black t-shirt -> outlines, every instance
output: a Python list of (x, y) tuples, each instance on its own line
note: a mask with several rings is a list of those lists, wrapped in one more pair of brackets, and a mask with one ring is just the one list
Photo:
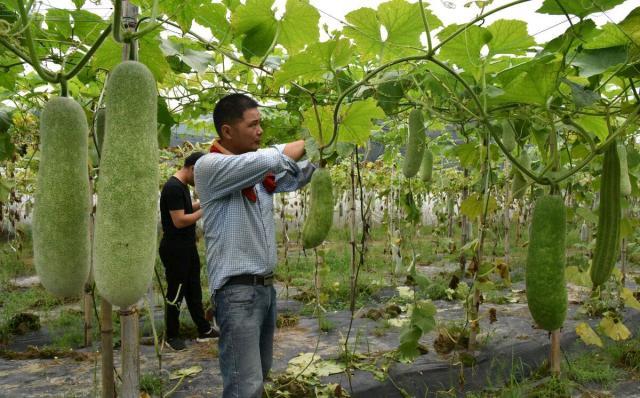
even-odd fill
[(191, 199), (190, 192), (186, 184), (184, 184), (173, 175), (164, 185), (161, 192), (160, 203), (161, 220), (164, 234), (162, 243), (167, 245), (176, 244), (180, 245), (191, 244), (195, 244), (195, 224), (182, 228), (176, 228), (171, 218), (170, 211), (184, 209), (185, 214), (189, 214), (193, 213), (193, 209)]

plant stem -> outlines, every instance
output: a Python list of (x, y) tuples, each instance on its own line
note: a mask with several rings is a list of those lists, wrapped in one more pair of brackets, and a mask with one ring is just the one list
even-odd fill
[(59, 83), (59, 76), (57, 76), (51, 72), (45, 69), (40, 65), (40, 61), (36, 51), (34, 42), (30, 27), (26, 7), (25, 9), (24, 0), (17, 0), (18, 4), (18, 8), (21, 20), (24, 27), (24, 36), (29, 54), (30, 64), (41, 78), (46, 81), (52, 83)]

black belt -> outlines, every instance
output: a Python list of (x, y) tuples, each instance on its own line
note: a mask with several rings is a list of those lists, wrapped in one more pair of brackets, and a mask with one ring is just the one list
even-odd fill
[(246, 274), (231, 276), (225, 284), (225, 286), (230, 285), (235, 285), (239, 284), (248, 285), (259, 285), (268, 286), (273, 285), (273, 274), (266, 275), (266, 276)]

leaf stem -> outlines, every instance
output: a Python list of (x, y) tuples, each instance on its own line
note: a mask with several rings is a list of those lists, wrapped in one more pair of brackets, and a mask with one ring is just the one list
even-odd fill
[(84, 67), (104, 41), (109, 35), (112, 29), (112, 25), (109, 25), (101, 34), (96, 41), (79, 62), (67, 73), (63, 73), (63, 79), (70, 79), (74, 77)]
[(27, 47), (29, 53), (30, 63), (39, 76), (44, 80), (51, 83), (59, 83), (59, 76), (57, 76), (51, 72), (45, 69), (40, 65), (40, 61), (36, 51), (33, 38), (29, 24), (30, 24), (24, 2), (24, 0), (17, 0), (20, 17), (25, 29), (24, 34)]
[(432, 53), (432, 41), (429, 24), (427, 18), (426, 19), (426, 14), (424, 9), (423, 0), (419, 0), (419, 3), (421, 15), (425, 29), (426, 37), (427, 37), (428, 51), (430, 53)]

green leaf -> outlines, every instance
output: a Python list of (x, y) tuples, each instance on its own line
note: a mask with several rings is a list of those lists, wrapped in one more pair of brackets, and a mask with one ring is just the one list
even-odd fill
[(598, 220), (598, 215), (587, 207), (578, 207), (576, 210), (576, 214), (588, 222), (593, 224), (597, 224)]
[[(171, 72), (171, 68), (164, 56), (160, 47), (160, 39), (152, 34), (148, 34), (139, 39), (139, 61), (148, 67), (158, 82), (162, 82), (167, 75)], [(93, 59), (93, 65), (94, 69), (101, 68), (109, 71), (118, 64), (122, 62), (122, 46), (114, 41), (112, 37), (108, 37), (97, 51)]]
[(408, 324), (410, 325), (402, 331), (400, 335), (400, 344), (398, 350), (400, 357), (406, 360), (411, 360), (415, 358), (420, 355), (418, 348), (418, 342), (422, 334), (420, 328), (412, 324)]
[(491, 33), (492, 37), (488, 44), (490, 55), (501, 54), (516, 54), (518, 55), (525, 54), (527, 49), (535, 45), (535, 40), (528, 34), (526, 22), (518, 20), (497, 20), (486, 29)]
[[(409, 3), (404, 0), (392, 0), (385, 3), (380, 4), (378, 8), (378, 18), (382, 26), (386, 27), (387, 33), (387, 37), (385, 41), (385, 46), (388, 50), (390, 46), (412, 46), (422, 48), (420, 40), (420, 36), (425, 30), (421, 15), (420, 7), (419, 3)], [(441, 22), (429, 9), (425, 7), (424, 12), (431, 30), (442, 26)], [(404, 51), (398, 49), (398, 53), (403, 53)], [(383, 57), (383, 59), (389, 59), (389, 57)], [(394, 54), (394, 49), (390, 51)]]
[[(554, 15), (564, 15), (566, 10), (567, 14), (579, 16), (581, 18), (596, 12), (604, 12), (624, 2), (626, 0), (590, 0), (586, 1), (568, 0), (545, 0), (542, 6), (535, 12)], [(558, 1), (563, 6), (558, 5)]]
[(339, 40), (330, 40), (325, 42), (313, 44), (304, 52), (293, 55), (285, 62), (280, 70), (275, 73), (275, 78), (274, 85), (278, 87), (301, 78), (305, 80), (310, 80), (319, 79), (324, 77), (331, 78), (335, 70), (347, 64), (350, 60), (353, 53), (353, 48), (349, 41), (345, 39)]
[(270, 47), (276, 34), (277, 24), (272, 8), (273, 4), (273, 0), (247, 0), (246, 4), (241, 5), (236, 8), (232, 15), (231, 22), (231, 26), (235, 33), (242, 36), (241, 45), (243, 54), (245, 58), (260, 57), (264, 56)]
[[(488, 29), (473, 25), (444, 45), (440, 50), (440, 57), (458, 66), (468, 72), (473, 73), (479, 69), (483, 62), (483, 58), (481, 54), (482, 48), (493, 38)], [(450, 36), (462, 26), (453, 24), (446, 27), (438, 34), (438, 38), (442, 41)]]
[(317, 9), (309, 4), (308, 0), (287, 0), (286, 7), (286, 12), (281, 22), (281, 29), (278, 41), (281, 44), (291, 53), (299, 52), (307, 43), (315, 43), (319, 41), (319, 33), (318, 26), (320, 15)]
[[(419, 3), (410, 3), (404, 0), (393, 0), (380, 4), (377, 10), (364, 7), (348, 13), (345, 18), (349, 25), (344, 28), (343, 33), (354, 40), (358, 48), (358, 52), (364, 60), (378, 58), (383, 61), (416, 52), (415, 48), (419, 49), (423, 47), (420, 41), (420, 36), (424, 31), (424, 25), (422, 21)], [(431, 13), (429, 9), (425, 8), (425, 14), (431, 30), (443, 25), (441, 21)], [(387, 37), (383, 40), (381, 34), (381, 26), (387, 31)]]
[(632, 236), (635, 231), (635, 226), (631, 219), (627, 217), (623, 217), (621, 220), (620, 227), (620, 235), (621, 239), (628, 238)]
[[(16, 65), (9, 69), (1, 69), (0, 76), (0, 87), (3, 87), (10, 91), (15, 93), (16, 89), (15, 85), (18, 74), (24, 72), (24, 67), (20, 65)], [(12, 64), (18, 62), (18, 60), (6, 57), (0, 56), (0, 64)]]
[(177, 123), (174, 119), (167, 106), (166, 101), (162, 97), (158, 97), (157, 102), (157, 112), (158, 134), (158, 144), (160, 148), (165, 148), (170, 145), (171, 131), (172, 126), (176, 125)]
[(361, 145), (365, 145), (374, 127), (372, 119), (384, 119), (384, 112), (376, 104), (374, 98), (369, 98), (365, 100), (356, 102), (349, 106), (344, 113), (340, 114), (342, 122), (340, 126), (338, 141)]
[(382, 52), (383, 46), (380, 30), (380, 25), (377, 19), (377, 12), (373, 9), (364, 7), (348, 13), (345, 17), (346, 21), (350, 24), (343, 29), (343, 33), (354, 40), (362, 57), (366, 59), (373, 58)]
[(583, 45), (583, 48), (588, 49), (597, 49), (621, 46), (625, 45), (629, 43), (629, 39), (623, 30), (617, 25), (613, 23), (608, 23), (601, 27), (598, 34), (593, 37), (593, 38)]
[(580, 76), (589, 77), (602, 73), (612, 67), (626, 62), (628, 55), (626, 47), (621, 46), (617, 47), (611, 47), (593, 50), (584, 50), (574, 57), (572, 64), (580, 68)]
[(453, 150), (454, 154), (458, 157), (462, 167), (469, 168), (473, 166), (478, 162), (479, 158), (478, 150), (475, 143), (465, 143), (464, 144), (456, 145)]
[(591, 41), (597, 33), (595, 22), (589, 19), (573, 24), (561, 35), (553, 39), (547, 43), (544, 48), (544, 52), (551, 53), (557, 52), (560, 53), (565, 53), (571, 49), (575, 48), (582, 44)]
[(379, 106), (384, 110), (386, 114), (390, 114), (395, 111), (399, 103), (404, 97), (403, 81), (399, 78), (400, 74), (396, 71), (386, 72), (382, 77), (381, 81), (376, 88), (376, 96)]
[(232, 36), (230, 31), (231, 27), (226, 15), (227, 13), (227, 9), (223, 4), (215, 3), (206, 3), (201, 6), (197, 13), (195, 21), (204, 27), (209, 29), (214, 37), (222, 44), (229, 42)]
[(107, 28), (108, 24), (104, 22), (100, 16), (85, 10), (75, 10), (70, 13), (73, 21), (73, 29), (74, 35), (78, 37), (85, 45), (90, 46), (96, 41), (103, 30)]
[(0, 133), (5, 134), (13, 124), (12, 117), (10, 111), (0, 109)]
[(179, 56), (181, 60), (198, 73), (204, 73), (209, 65), (213, 63), (213, 56), (206, 52), (194, 50), (186, 46), (185, 44), (191, 44), (191, 41), (184, 41), (184, 39), (179, 39), (175, 37), (169, 37), (166, 39), (161, 39), (161, 48), (164, 54), (170, 56)]
[(426, 301), (419, 301), (413, 309), (411, 322), (415, 325), (421, 330), (422, 334), (428, 333), (434, 329), (436, 324), (435, 317), (437, 310), (433, 303)]
[(0, 19), (4, 20), (12, 24), (19, 19), (18, 13), (13, 11), (17, 11), (17, 7), (15, 7), (15, 4), (11, 4), (13, 1), (8, 1), (6, 5), (5, 2), (0, 3)]
[[(483, 195), (479, 193), (474, 193), (468, 197), (462, 202), (460, 210), (462, 214), (466, 215), (468, 217), (472, 220), (482, 215), (484, 211), (484, 202)], [(492, 196), (490, 196), (487, 210), (487, 214), (491, 214), (497, 208), (497, 204), (496, 199)]]
[(245, 34), (257, 28), (262, 25), (267, 25), (271, 24), (275, 25), (276, 22), (273, 10), (273, 0), (247, 0), (245, 4), (237, 7), (233, 13), (231, 19), (231, 25), (235, 32), (239, 34)]
[(139, 39), (139, 61), (146, 65), (151, 71), (158, 82), (162, 82), (167, 75), (172, 71), (160, 48), (160, 40), (158, 35), (148, 34)]
[(302, 126), (308, 130), (310, 134), (320, 145), (324, 145), (328, 143), (333, 132), (333, 108), (330, 106), (318, 106), (317, 111), (320, 121), (320, 127), (318, 124), (318, 118), (313, 107), (309, 108), (303, 112), (303, 121)]
[(77, 10), (81, 9), (84, 5), (85, 4), (85, 0), (72, 0)]
[(501, 83), (503, 87), (506, 86), (514, 80), (523, 73), (528, 72), (535, 68), (536, 65), (547, 63), (552, 61), (557, 57), (553, 54), (546, 54), (538, 57), (515, 64), (512, 66), (501, 69), (497, 74), (496, 79)]
[(496, 99), (500, 101), (513, 102), (520, 102), (524, 103), (544, 106), (551, 95), (555, 92), (558, 82), (558, 74), (561, 68), (561, 62), (557, 60), (547, 63), (536, 63), (530, 70), (525, 73), (521, 74), (507, 85), (504, 89), (504, 94)]
[(246, 59), (250, 59), (254, 57), (262, 57), (266, 55), (269, 50), (277, 32), (277, 24), (275, 23), (268, 23), (262, 24), (247, 33), (242, 40), (242, 49), (243, 55)]
[(587, 132), (598, 138), (601, 142), (605, 140), (609, 135), (608, 128), (606, 121), (603, 117), (595, 116), (584, 115), (578, 118), (574, 118), (574, 122), (584, 129)]
[(6, 202), (10, 199), (11, 189), (15, 186), (15, 182), (11, 182), (2, 178), (0, 178), (0, 203)]
[(92, 59), (92, 64), (95, 69), (101, 68), (109, 71), (116, 65), (122, 61), (122, 46), (115, 42), (112, 36), (109, 36), (103, 43), (99, 48), (94, 55)]
[(4, 132), (0, 134), (0, 161), (3, 161), (12, 158), (15, 151), (15, 147), (11, 140), (11, 136), (8, 133)]
[(65, 10), (52, 8), (47, 11), (45, 19), (48, 28), (48, 32), (53, 32), (57, 34), (61, 37), (66, 39), (72, 37), (71, 21), (70, 23), (71, 16), (69, 12)]
[(579, 108), (587, 107), (591, 105), (600, 100), (600, 95), (593, 91), (589, 90), (582, 86), (568, 80), (563, 81), (570, 86), (572, 94), (572, 98), (575, 105)]
[(186, 1), (178, 0), (166, 0), (158, 2), (160, 12), (168, 16), (178, 24), (184, 33), (190, 30), (194, 20), (198, 14), (201, 6), (204, 2), (203, 0), (190, 0)]
[(588, 271), (583, 271), (577, 266), (569, 266), (565, 268), (565, 278), (567, 282), (575, 285), (587, 287), (591, 288), (593, 285)]

